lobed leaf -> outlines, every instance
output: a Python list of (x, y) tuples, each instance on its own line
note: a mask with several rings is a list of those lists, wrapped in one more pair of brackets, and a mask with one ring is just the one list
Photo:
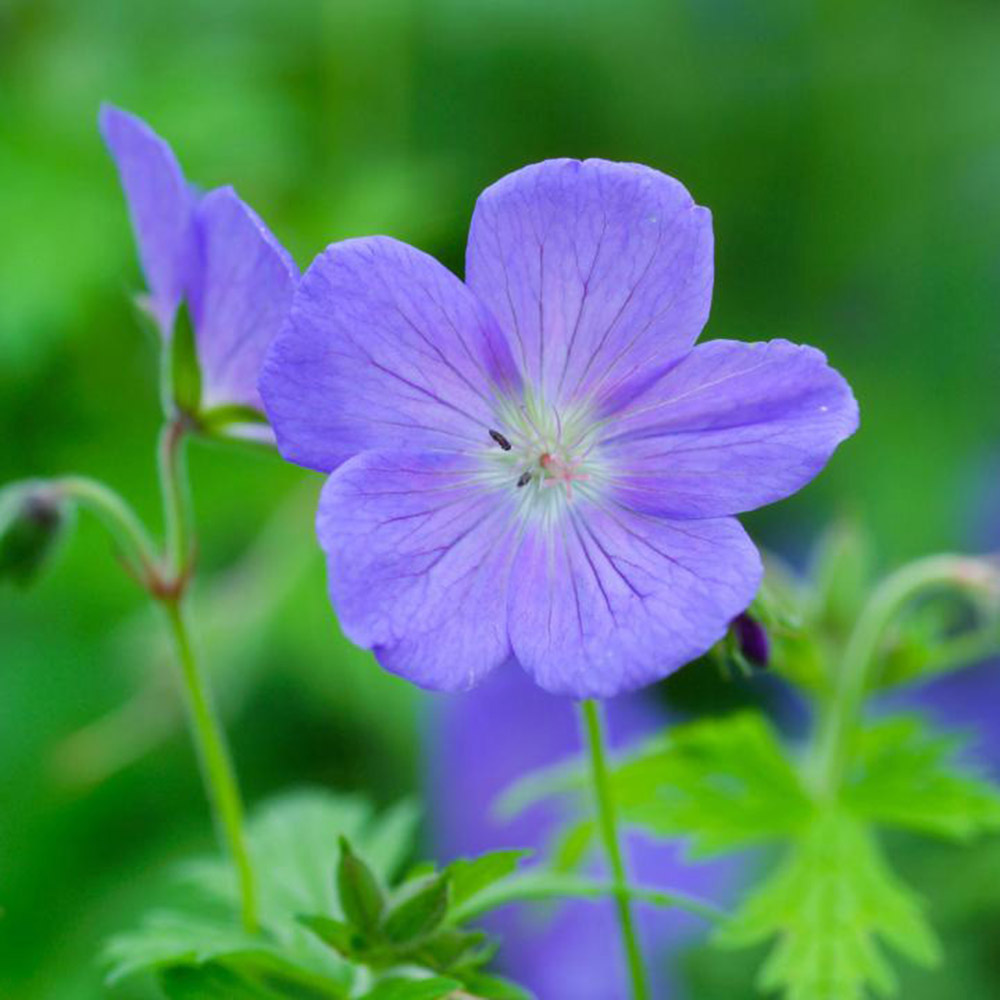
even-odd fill
[(852, 772), (843, 792), (844, 801), (855, 814), (877, 823), (958, 840), (967, 840), (983, 832), (1000, 830), (1000, 791), (984, 779), (964, 771), (956, 761), (957, 740), (932, 732), (926, 721), (914, 716), (897, 716), (878, 722), (859, 733), (855, 741)]
[(777, 871), (748, 897), (738, 912), (716, 932), (715, 943), (725, 947), (745, 947), (777, 939), (757, 979), (761, 991), (780, 991), (787, 1000), (865, 1000), (871, 990), (885, 997), (896, 994), (896, 977), (883, 951), (886, 944), (924, 966), (939, 961), (939, 947), (914, 895), (890, 872), (875, 841), (864, 825), (841, 810), (819, 814)]
[(757, 713), (743, 712), (722, 718), (694, 722), (676, 728), (615, 768), (612, 777), (615, 799), (625, 819), (665, 838), (682, 836), (690, 838), (693, 853), (703, 857), (795, 835), (812, 816), (813, 805), (799, 777), (768, 722)]
[(445, 871), (451, 879), (451, 906), (459, 906), (489, 886), (508, 877), (516, 871), (521, 860), (532, 854), (530, 850), (509, 849), (490, 852), (472, 859), (460, 858), (448, 865)]
[(456, 991), (461, 989), (463, 983), (447, 978), (439, 977), (420, 979), (407, 979), (396, 977), (381, 982), (374, 989), (363, 996), (360, 1000), (444, 1000), (456, 995)]

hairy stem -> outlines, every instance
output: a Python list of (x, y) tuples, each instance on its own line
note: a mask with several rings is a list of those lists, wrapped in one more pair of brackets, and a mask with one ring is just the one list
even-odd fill
[(158, 469), (162, 495), (166, 540), (167, 558), (173, 573), (180, 582), (190, 573), (193, 557), (194, 534), (191, 525), (191, 513), (184, 450), (187, 426), (185, 416), (177, 416), (164, 425), (160, 435), (158, 451)]
[(50, 487), (56, 495), (86, 508), (98, 518), (117, 543), (129, 572), (146, 586), (155, 574), (157, 560), (154, 547), (144, 526), (132, 509), (120, 495), (99, 481), (79, 476), (68, 476), (50, 481)]
[(183, 609), (179, 601), (166, 599), (163, 603), (171, 629), (183, 678), (192, 732), (197, 749), (208, 795), (219, 831), (226, 843), (237, 873), (241, 901), (242, 919), (245, 929), (253, 933), (257, 927), (257, 912), (255, 882), (244, 830), (242, 801), (235, 773), (222, 729), (212, 703), (210, 692), (197, 660)]
[(251, 932), (257, 929), (257, 906), (254, 874), (245, 835), (242, 800), (236, 775), (223, 730), (213, 706), (209, 686), (197, 659), (186, 618), (184, 603), (194, 555), (194, 539), (183, 449), (187, 426), (182, 416), (166, 424), (160, 437), (159, 471), (167, 536), (167, 558), (173, 580), (159, 596), (168, 618), (184, 685), (192, 734), (197, 749), (207, 793), (218, 831), (225, 841), (237, 874), (244, 928)]
[(604, 728), (601, 706), (591, 699), (580, 703), (589, 750), (591, 778), (599, 826), (612, 876), (612, 889), (615, 900), (622, 942), (629, 970), (633, 1000), (649, 1000), (650, 994), (631, 907), (631, 897), (623, 853), (620, 841), (612, 792), (609, 779), (606, 757)]

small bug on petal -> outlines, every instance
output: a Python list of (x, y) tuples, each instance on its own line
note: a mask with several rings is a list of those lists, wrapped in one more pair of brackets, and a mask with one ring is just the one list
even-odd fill
[(500, 432), (490, 428), (489, 433), (491, 438), (505, 451), (511, 450), (512, 446), (508, 439)]

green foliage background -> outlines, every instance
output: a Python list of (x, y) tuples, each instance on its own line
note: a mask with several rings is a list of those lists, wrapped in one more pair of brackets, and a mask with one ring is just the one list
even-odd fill
[[(717, 293), (708, 335), (752, 339), (780, 336), (820, 345), (853, 383), (862, 405), (863, 429), (804, 495), (751, 519), (751, 528), (778, 548), (798, 553), (828, 518), (845, 507), (868, 521), (885, 560), (968, 543), (1000, 438), (996, 385), (1000, 364), (1000, 12), (995, 0), (762, 0), (173, 0), (0, 0), (0, 480), (75, 470), (107, 479), (152, 519), (156, 510), (152, 449), (158, 420), (154, 346), (138, 329), (127, 299), (140, 283), (117, 181), (96, 133), (97, 104), (107, 98), (145, 116), (175, 147), (189, 175), (207, 186), (232, 181), (303, 265), (330, 240), (381, 231), (424, 247), (461, 271), (466, 227), (476, 193), (508, 170), (551, 155), (594, 156), (646, 162), (680, 177), (716, 217)], [(158, 621), (116, 565), (100, 532), (85, 519), (52, 573), (31, 593), (0, 592), (0, 996), (23, 1000), (75, 1000), (103, 995), (94, 959), (101, 939), (131, 922), (168, 862), (211, 843), (186, 737), (159, 711), (171, 699), (155, 689), (109, 727), (79, 733), (165, 674)], [(314, 479), (265, 456), (195, 447), (192, 462), (206, 576), (202, 612), (249, 799), (310, 779), (389, 800), (420, 786), (418, 696), (343, 642), (325, 602), (322, 568), (310, 536)], [(972, 892), (983, 857), (965, 853), (963, 882), (937, 854), (912, 861), (916, 878), (963, 930), (947, 993), (975, 998), (993, 995), (976, 957), (1000, 937), (997, 903)], [(732, 994), (733, 984), (695, 956), (690, 962), (699, 1000)], [(231, 569), (266, 525), (255, 563)], [(112, 995), (139, 996), (127, 983)], [(916, 979), (903, 995), (921, 997)]]

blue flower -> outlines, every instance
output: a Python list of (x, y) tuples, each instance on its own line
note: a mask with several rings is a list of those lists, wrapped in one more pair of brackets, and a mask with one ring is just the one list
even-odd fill
[(264, 354), (286, 316), (299, 275), (296, 264), (253, 211), (228, 186), (202, 193), (187, 183), (171, 147), (137, 117), (107, 104), (101, 109), (99, 123), (102, 134), (119, 171), (148, 288), (144, 303), (165, 340), (171, 337), (178, 308), (184, 300), (190, 311), (202, 374), (204, 408), (233, 404), (262, 409), (256, 385)]
[(318, 514), (318, 535), (328, 557), (330, 593), (346, 635), (374, 652), (385, 667), (429, 688), (469, 689), (512, 655), (546, 690), (581, 697), (608, 697), (659, 679), (708, 650), (752, 599), (761, 580), (760, 556), (733, 515), (784, 498), (807, 483), (857, 425), (857, 407), (849, 387), (819, 351), (782, 341), (752, 344), (718, 340), (694, 346), (709, 313), (713, 270), (712, 220), (679, 182), (644, 166), (560, 159), (525, 168), (489, 187), (478, 200), (469, 237), (465, 285), (429, 255), (382, 236), (334, 244), (313, 263), (296, 292), (290, 318), (265, 360), (260, 389), (282, 453), (289, 460), (330, 474)]

